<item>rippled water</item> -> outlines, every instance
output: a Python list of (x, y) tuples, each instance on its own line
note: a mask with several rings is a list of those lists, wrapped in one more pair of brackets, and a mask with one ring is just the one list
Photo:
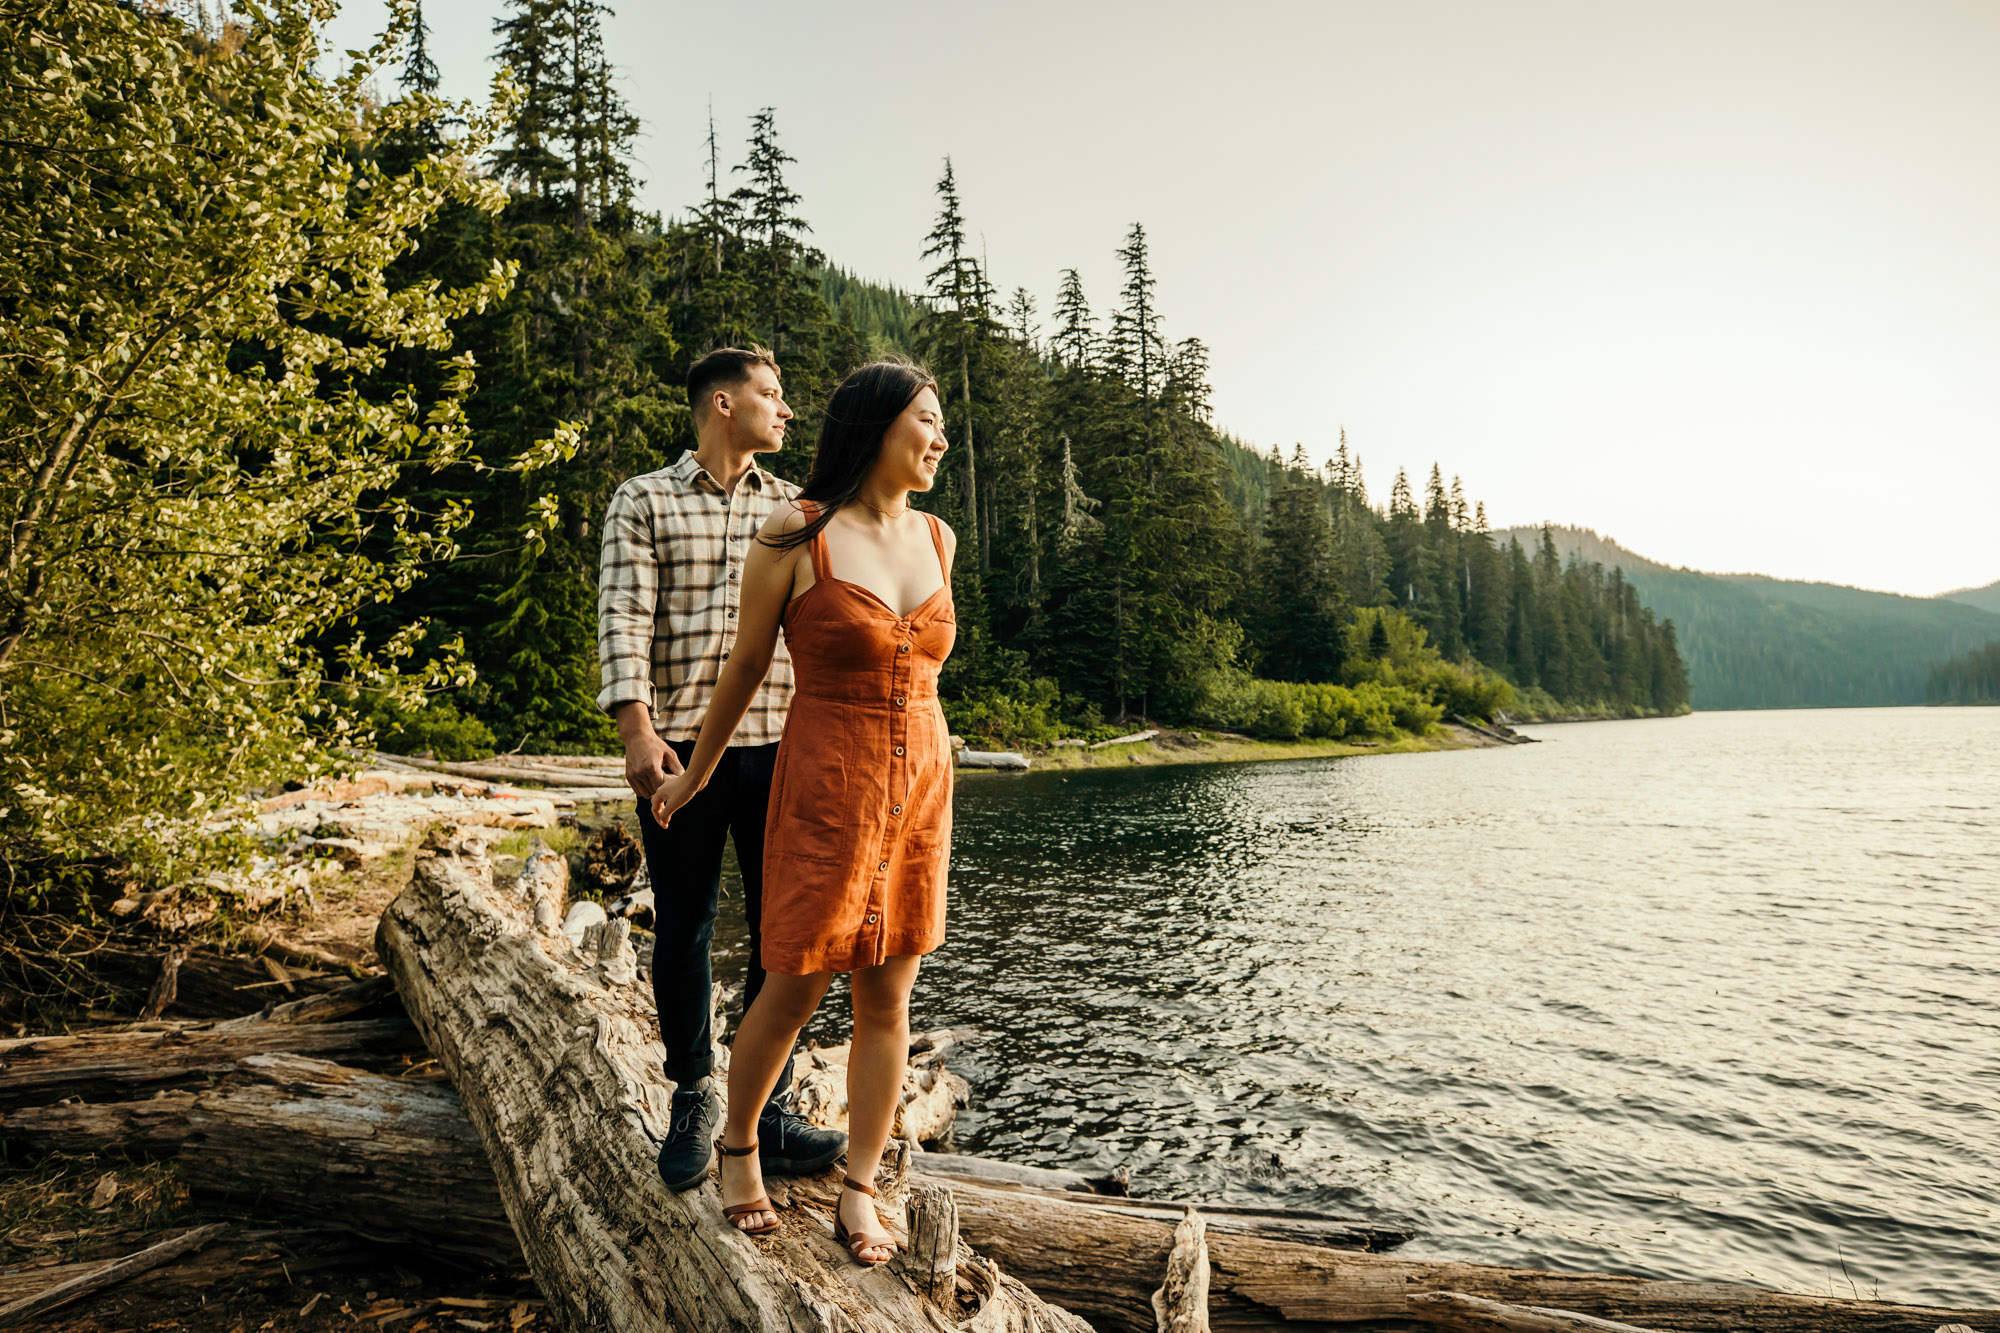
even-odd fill
[(974, 1084), (958, 1147), (1047, 1165), (1129, 1166), (1143, 1191), (1408, 1219), (1422, 1234), (1405, 1252), (1516, 1264), (1757, 1282), (1796, 1291), (1969, 1305), (2000, 1303), (2000, 965), (1992, 916), (2000, 890), (2000, 709), (1702, 713), (1686, 719), (1531, 728), (1541, 745), (1408, 756), (974, 777), (959, 787), (950, 938), (919, 981), (915, 1022), (988, 1030), (952, 1062)]

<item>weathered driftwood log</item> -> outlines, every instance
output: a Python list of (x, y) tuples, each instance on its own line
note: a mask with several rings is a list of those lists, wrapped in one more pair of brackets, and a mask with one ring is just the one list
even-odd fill
[(1638, 1326), (1549, 1308), (1512, 1305), (1453, 1292), (1425, 1294), (1411, 1299), (1412, 1312), (1437, 1326), (1466, 1333), (1652, 1333)]
[(91, 1271), (55, 1281), (41, 1290), (0, 1307), (0, 1326), (21, 1323), (197, 1250), (225, 1228), (223, 1223), (205, 1225), (156, 1243), (126, 1257), (98, 1265)]
[[(1187, 1201), (1139, 1198), (1108, 1194), (1098, 1187), (1109, 1182), (1103, 1178), (954, 1154), (922, 1153), (912, 1159), (913, 1172), (957, 1184), (980, 1186), (996, 1193), (1017, 1190), (1040, 1194), (1064, 1202), (1173, 1227), (1191, 1204)], [(1300, 1210), (1257, 1208), (1199, 1203), (1205, 1227), (1215, 1231), (1292, 1243), (1381, 1252), (1411, 1239), (1410, 1230)]]
[(1209, 1333), (1208, 1302), (1210, 1271), (1204, 1226), (1197, 1210), (1189, 1204), (1181, 1222), (1176, 1226), (1164, 1281), (1151, 1298), (1158, 1333)]
[[(129, 1289), (149, 1295), (194, 1295), (212, 1292), (226, 1283), (232, 1288), (251, 1286), (298, 1287), (307, 1275), (334, 1269), (381, 1266), (384, 1260), (382, 1248), (339, 1232), (294, 1228), (229, 1226), (198, 1252), (121, 1281)], [(0, 1272), (0, 1305), (39, 1293), (52, 1285), (101, 1271), (108, 1262), (102, 1259), (35, 1266)]]
[(27, 1108), (0, 1115), (0, 1138), (31, 1147), (75, 1153), (117, 1152), (179, 1157), (181, 1181), (206, 1198), (254, 1202), (260, 1211), (317, 1223), (371, 1241), (408, 1246), (438, 1257), (518, 1267), (520, 1252), (478, 1138), (449, 1085), (437, 1080), (391, 1078), (306, 1057), (276, 1052), (242, 1058), (210, 1088), (169, 1092), (148, 1100), (106, 1104), (75, 1102)]
[[(941, 1058), (952, 1043), (952, 1034), (946, 1031), (917, 1035), (912, 1042), (912, 1052), (891, 1136), (926, 1144), (943, 1138), (955, 1119), (956, 1110), (966, 1104), (971, 1090), (964, 1078), (944, 1068)], [(846, 1086), (849, 1044), (807, 1050), (795, 1068), (795, 1106), (811, 1123), (846, 1129), (848, 1109)]]
[[(1972, 1311), (1791, 1295), (1727, 1283), (1675, 1282), (1606, 1274), (1546, 1272), (1374, 1254), (1229, 1235), (1213, 1224), (1207, 1235), (1211, 1268), (1210, 1319), (1216, 1329), (1296, 1330), (1429, 1320), (1412, 1298), (1435, 1292), (1463, 1293), (1512, 1304), (1574, 1311), (1655, 1329), (1757, 1333), (1929, 1333), (1953, 1319), (2000, 1327), (2000, 1311)], [(955, 1184), (961, 1235), (1048, 1298), (1059, 1301), (1105, 1330), (1153, 1333), (1150, 1298), (1171, 1247), (1171, 1230), (1160, 1223), (1120, 1216), (1082, 1196), (1064, 1197)]]
[(244, 1056), (287, 1051), (369, 1068), (391, 1067), (424, 1048), (411, 1025), (400, 1018), (330, 1023), (253, 1022), (225, 1025), (174, 1025), (161, 1028), (0, 1039), (0, 1111), (45, 1104), (74, 1096), (90, 1101), (127, 1100), (154, 1090), (194, 1083), (230, 1071)]
[(860, 1270), (830, 1238), (829, 1208), (789, 1190), (777, 1235), (761, 1241), (741, 1236), (724, 1223), (714, 1183), (678, 1196), (664, 1188), (652, 1164), (669, 1109), (649, 996), (641, 986), (605, 984), (603, 962), (579, 956), (540, 905), (496, 889), (479, 845), (435, 837), (418, 858), (411, 884), (384, 915), (377, 942), (412, 1018), (453, 1078), (498, 1179), (503, 1201), (557, 1326), (568, 1329), (788, 1330), (1075, 1329), (1087, 1327), (988, 1265), (959, 1263), (960, 1293), (981, 1306), (970, 1318), (922, 1299), (893, 1272)]
[[(1782, 1295), (1730, 1284), (1660, 1282), (1617, 1276), (1551, 1273), (1353, 1253), (1329, 1246), (1327, 1236), (1367, 1240), (1365, 1228), (1332, 1220), (1316, 1244), (1298, 1244), (1260, 1232), (1267, 1219), (1204, 1208), (1211, 1268), (1209, 1314), (1215, 1329), (1293, 1330), (1437, 1320), (1439, 1307), (1421, 1300), (1427, 1293), (1467, 1293), (1520, 1306), (1566, 1309), (1660, 1330), (1759, 1330), (1765, 1333), (1928, 1333), (1954, 1321), (2000, 1330), (2000, 1311), (1963, 1311)], [(200, 1166), (226, 1189), (261, 1189), (272, 1204), (383, 1236), (375, 1219), (394, 1218), (426, 1249), (502, 1260), (515, 1254), (487, 1157), (451, 1090), (443, 1084), (344, 1071), (344, 1089), (320, 1092), (310, 1062), (270, 1056), (284, 1078), (282, 1115), (251, 1106), (241, 1122), (264, 1136), (254, 1160), (234, 1164), (225, 1150)], [(1151, 1292), (1160, 1285), (1183, 1206), (979, 1181), (962, 1166), (941, 1178), (928, 1175), (947, 1155), (918, 1153), (906, 1159), (913, 1200), (935, 1178), (950, 1186), (958, 1232), (1047, 1299), (1069, 1307), (1104, 1329), (1154, 1333)], [(199, 1098), (216, 1124), (228, 1114), (240, 1080), (225, 1077), (221, 1087), (116, 1106), (67, 1105), (19, 1111), (0, 1120), (0, 1137), (82, 1153), (148, 1142), (174, 1152), (193, 1132), (187, 1117)], [(821, 1239), (813, 1219), (832, 1207), (832, 1177), (805, 1182), (774, 1181), (774, 1197), (785, 1196), (789, 1253), (870, 1282)], [(660, 1213), (680, 1244), (716, 1245), (713, 1190), (680, 1198), (696, 1204), (694, 1222)], [(394, 1107), (416, 1104), (438, 1119), (424, 1149), (411, 1148)], [(313, 1105), (321, 1095), (352, 1097), (351, 1135), (336, 1142), (321, 1136), (343, 1112)], [(425, 1151), (426, 1187), (405, 1197), (396, 1182), (416, 1151)], [(374, 1201), (361, 1219), (341, 1191), (346, 1180), (361, 1180)], [(989, 1280), (975, 1260), (958, 1271), (961, 1294)], [(1298, 1234), (1303, 1214), (1280, 1217), (1280, 1229)], [(619, 1124), (588, 1123), (589, 1135), (623, 1132)], [(328, 1159), (324, 1175), (310, 1173), (315, 1153)], [(260, 1171), (298, 1172), (267, 1181)], [(919, 1253), (913, 1218), (911, 1254)]]

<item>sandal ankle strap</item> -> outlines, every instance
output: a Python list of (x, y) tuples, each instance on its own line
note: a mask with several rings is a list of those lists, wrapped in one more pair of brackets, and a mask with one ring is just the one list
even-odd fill
[(851, 1177), (843, 1177), (844, 1186), (873, 1198), (879, 1198), (877, 1190), (870, 1185), (856, 1180)]
[(759, 1143), (755, 1140), (743, 1148), (732, 1148), (727, 1146), (722, 1139), (718, 1138), (716, 1142), (717, 1149), (722, 1155), (732, 1157), (740, 1157), (747, 1156), (758, 1151)]

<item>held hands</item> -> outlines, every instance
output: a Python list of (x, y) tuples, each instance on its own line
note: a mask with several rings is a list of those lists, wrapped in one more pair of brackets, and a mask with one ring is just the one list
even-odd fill
[(625, 738), (625, 776), (628, 784), (640, 799), (651, 799), (668, 775), (681, 773), (683, 767), (680, 758), (652, 729), (649, 720), (640, 727), (631, 728)]
[(673, 776), (666, 779), (659, 784), (652, 796), (651, 813), (654, 821), (662, 830), (667, 827), (674, 813), (687, 804), (700, 789), (700, 785), (687, 772), (676, 772)]

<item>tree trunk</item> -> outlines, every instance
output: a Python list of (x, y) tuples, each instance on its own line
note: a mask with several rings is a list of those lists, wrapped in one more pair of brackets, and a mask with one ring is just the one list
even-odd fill
[(558, 1328), (707, 1333), (988, 1328), (1076, 1330), (1088, 1327), (970, 1254), (957, 1264), (958, 1292), (980, 1306), (969, 1322), (917, 1296), (896, 1271), (861, 1271), (829, 1235), (835, 1173), (779, 1190), (780, 1232), (762, 1241), (742, 1236), (723, 1221), (716, 1184), (675, 1195), (660, 1182), (653, 1164), (670, 1105), (649, 997), (640, 986), (606, 984), (606, 959), (582, 958), (561, 933), (534, 924), (556, 914), (495, 887), (478, 842), (459, 845), (435, 838), (419, 856), (411, 884), (383, 916), (377, 943), (413, 1019), (454, 1081), (497, 1176), (502, 1200)]
[(0, 1111), (42, 1105), (72, 1096), (95, 1102), (128, 1099), (169, 1088), (201, 1083), (232, 1071), (241, 1059), (258, 1053), (289, 1052), (364, 1067), (394, 1067), (424, 1053), (421, 1039), (403, 1019), (373, 1019), (324, 1024), (269, 1022), (206, 1026), (174, 1025), (158, 1031), (129, 1031), (0, 1039)]
[[(0, 1139), (70, 1152), (136, 1150), (183, 1155), (183, 1176), (199, 1194), (257, 1195), (290, 1215), (428, 1251), (513, 1265), (521, 1260), (503, 1201), (481, 1141), (448, 1085), (364, 1073), (290, 1055), (247, 1056), (214, 1087), (120, 1104), (43, 1106), (0, 1116)], [(1752, 1330), (1758, 1333), (1929, 1333), (1948, 1322), (2000, 1328), (2000, 1314), (1785, 1295), (1723, 1283), (1682, 1283), (1404, 1259), (1360, 1251), (1397, 1243), (1406, 1233), (1297, 1212), (1205, 1207), (1212, 1327), (1280, 1331), (1449, 1321), (1497, 1300), (1545, 1319), (1571, 1311), (1659, 1330)], [(955, 1231), (1033, 1289), (1105, 1330), (1156, 1333), (1152, 1294), (1161, 1284), (1187, 1204), (1082, 1193), (1093, 1184), (1078, 1175), (944, 1154), (914, 1153), (902, 1163), (916, 1206), (903, 1273), (921, 1288), (950, 1268), (961, 1294), (986, 1290), (991, 1266), (943, 1243), (943, 1208), (924, 1200), (929, 1185), (948, 1186)], [(856, 1276), (865, 1292), (875, 1283), (823, 1238), (835, 1190), (831, 1178), (771, 1182), (788, 1225), (766, 1269), (789, 1263)], [(731, 1253), (712, 1186), (687, 1196), (666, 1195), (650, 1217), (624, 1223), (635, 1245), (690, 1248), (720, 1266)], [(609, 1245), (620, 1229), (601, 1217), (588, 1229), (555, 1216), (610, 1191), (574, 1175), (542, 1209), (579, 1265), (611, 1265), (585, 1238)], [(597, 1140), (630, 1137), (636, 1112), (592, 1119), (551, 1099), (543, 1131), (525, 1123), (522, 1155), (543, 1170), (559, 1160), (539, 1135), (563, 1131)], [(635, 1162), (590, 1158), (629, 1178), (622, 1188), (651, 1197), (650, 1150), (634, 1143)], [(499, 1026), (514, 1023), (490, 978), (476, 993), (494, 996)], [(748, 1279), (731, 1278), (722, 1298), (737, 1301)], [(685, 1322), (688, 1328), (763, 1326)]]

